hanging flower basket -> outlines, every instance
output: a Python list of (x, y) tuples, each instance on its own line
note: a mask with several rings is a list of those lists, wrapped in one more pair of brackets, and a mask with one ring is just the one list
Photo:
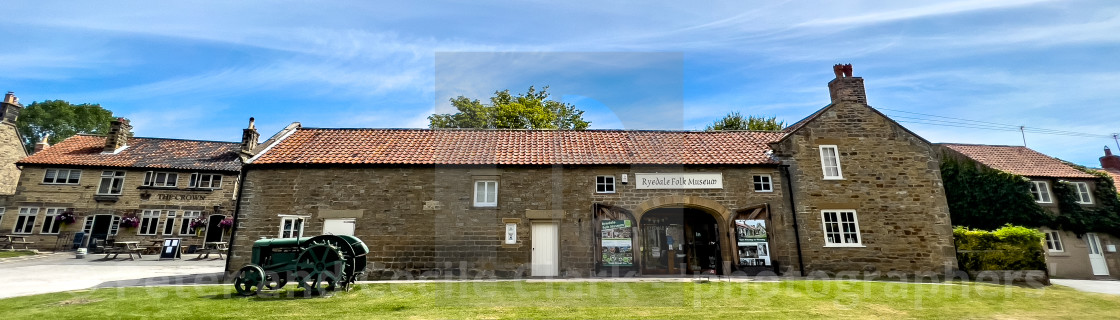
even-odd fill
[(138, 227), (140, 223), (140, 219), (134, 215), (129, 215), (131, 216), (126, 216), (121, 219), (120, 223), (120, 227), (125, 228), (134, 228)]
[(219, 222), (218, 226), (223, 229), (227, 230), (232, 228), (233, 226), (233, 219), (231, 218), (226, 218)]
[(191, 228), (195, 229), (196, 235), (197, 235), (201, 236), (202, 232), (206, 229), (207, 223), (206, 219), (202, 218), (196, 218), (191, 220), (190, 225)]
[(55, 217), (56, 222), (58, 222), (64, 224), (70, 224), (74, 223), (77, 219), (76, 215), (71, 211), (65, 211)]

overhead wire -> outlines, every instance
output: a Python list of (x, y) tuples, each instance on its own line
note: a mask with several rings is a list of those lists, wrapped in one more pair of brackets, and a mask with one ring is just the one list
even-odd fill
[[(974, 129), (1001, 131), (1017, 131), (1038, 134), (1070, 136), (1098, 138), (1113, 138), (1112, 134), (1107, 135), (1063, 130), (1031, 127), (1001, 123), (960, 118), (936, 115), (895, 109), (883, 108), (876, 108), (881, 110), (900, 113), (909, 114), (909, 115), (891, 115), (892, 118), (897, 118), (899, 122), (938, 126), (954, 127)], [(917, 115), (923, 117), (910, 116)]]

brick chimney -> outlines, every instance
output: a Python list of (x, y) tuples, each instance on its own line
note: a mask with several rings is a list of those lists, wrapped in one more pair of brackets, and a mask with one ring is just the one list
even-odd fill
[(860, 77), (852, 77), (852, 68), (850, 64), (838, 64), (834, 66), (835, 79), (828, 83), (832, 105), (844, 102), (863, 104), (867, 104), (866, 96), (863, 79)]
[(129, 134), (132, 128), (128, 119), (122, 118), (117, 118), (111, 122), (110, 130), (106, 138), (103, 153), (115, 153), (120, 149), (127, 146), (127, 142)]
[(32, 154), (36, 154), (43, 150), (44, 150), (50, 147), (49, 143), (49, 139), (50, 135), (49, 133), (43, 136), (40, 140), (40, 141), (35, 144), (34, 150)]
[(241, 152), (247, 154), (252, 154), (252, 151), (257, 147), (259, 139), (259, 134), (255, 127), (255, 119), (251, 117), (249, 123), (248, 128), (243, 129), (243, 135), (241, 143)]
[(1113, 155), (1110, 149), (1105, 145), (1104, 150), (1105, 156), (1099, 158), (1100, 163), (1102, 168), (1116, 171), (1120, 171), (1120, 156)]
[(13, 92), (10, 91), (6, 93), (0, 107), (0, 122), (15, 125), (19, 115), (23, 107), (19, 102), (19, 99), (15, 96)]

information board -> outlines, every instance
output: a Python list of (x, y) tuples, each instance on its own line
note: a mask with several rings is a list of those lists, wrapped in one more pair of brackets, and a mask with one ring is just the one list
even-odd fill
[(167, 259), (181, 259), (181, 238), (168, 238), (163, 240), (162, 247), (160, 255), (160, 260)]

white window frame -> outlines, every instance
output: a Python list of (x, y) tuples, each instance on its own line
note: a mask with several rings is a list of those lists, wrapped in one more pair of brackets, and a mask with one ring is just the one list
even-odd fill
[(1046, 245), (1049, 252), (1064, 252), (1064, 246), (1061, 240), (1060, 232), (1055, 230), (1046, 231), (1044, 240)]
[[(81, 174), (82, 170), (78, 169), (69, 169), (47, 168), (44, 172), (43, 184), (66, 185), (76, 185), (80, 183)], [(66, 174), (66, 178), (61, 182), (57, 181), (63, 176), (61, 175), (64, 171)], [(72, 183), (68, 180), (76, 174), (77, 176)], [(50, 181), (48, 181), (48, 177), (50, 177)]]
[(612, 175), (600, 175), (602, 176), (596, 176), (595, 186), (596, 184), (596, 193), (603, 193), (608, 194), (616, 192), (615, 177)]
[[(837, 145), (820, 145), (819, 149), (821, 160), (823, 179), (826, 180), (843, 180), (842, 167), (840, 159), (840, 155)], [(829, 158), (824, 151), (829, 149), (832, 151), (835, 162), (836, 175), (831, 177), (829, 170), (832, 165), (828, 162)]]
[[(825, 247), (865, 247), (862, 243), (863, 238), (859, 228), (858, 220), (858, 216), (855, 210), (844, 209), (842, 210), (821, 210), (822, 226), (822, 230), (824, 234)], [(829, 236), (830, 234), (834, 234), (838, 235), (840, 242), (833, 242)], [(848, 242), (848, 235), (854, 234), (856, 242)], [(851, 213), (851, 221), (845, 221), (845, 213)], [(829, 214), (834, 214), (835, 221), (829, 222)], [(845, 225), (848, 224), (855, 230), (846, 230)], [(830, 224), (836, 228), (834, 232), (829, 231)]]
[[(310, 216), (283, 215), (280, 215), (279, 234), (279, 238), (295, 238), (302, 237), (305, 229), (307, 220)], [(293, 226), (290, 230), (286, 230), (286, 223), (292, 220)], [(298, 231), (294, 230), (296, 226), (296, 222), (298, 222)]]
[[(498, 181), (496, 180), (474, 180), (473, 205), (476, 207), (497, 207)], [(479, 188), (482, 185), (481, 194)]]
[[(101, 175), (100, 183), (96, 192), (97, 195), (121, 195), (123, 191), (123, 185), (126, 174), (126, 171), (108, 170), (104, 170)], [(109, 183), (107, 192), (102, 191), (108, 180)]]
[(0, 207), (0, 225), (3, 225), (3, 219), (5, 215), (6, 211), (6, 207)]
[(40, 234), (59, 234), (61, 226), (61, 223), (57, 221), (57, 216), (66, 210), (66, 208), (45, 208), (45, 213), (43, 222), (40, 229)]
[(1078, 195), (1078, 199), (1075, 203), (1082, 204), (1093, 204), (1093, 201), (1090, 189), (1088, 183), (1084, 182), (1071, 182), (1076, 190)]
[[(769, 174), (758, 174), (752, 176), (752, 184), (754, 192), (773, 192), (773, 187), (772, 176)], [(762, 177), (766, 181), (760, 181)]]
[(178, 232), (180, 236), (189, 236), (191, 237), (196, 236), (197, 231), (192, 227), (190, 225), (191, 221), (197, 218), (202, 218), (202, 212), (195, 210), (189, 210), (187, 211), (183, 211), (182, 216), (179, 217), (180, 225)]
[(207, 173), (192, 173), (189, 179), (188, 186), (189, 188), (212, 189), (221, 189), (222, 181), (223, 179), (221, 174)]
[(158, 223), (161, 216), (161, 210), (145, 209), (141, 211), (140, 220), (140, 224), (136, 234), (141, 235), (157, 235), (158, 231)]
[[(146, 171), (142, 186), (165, 188), (177, 188), (178, 173), (172, 172)], [(160, 183), (161, 177), (163, 181)]]
[(13, 234), (32, 234), (34, 230), (36, 219), (38, 215), (40, 208), (34, 207), (20, 207), (16, 222), (12, 231)]
[(164, 221), (164, 225), (162, 229), (162, 235), (167, 236), (173, 235), (176, 218), (176, 210), (168, 210), (165, 217)]
[(1045, 181), (1030, 181), (1032, 185), (1030, 191), (1032, 195), (1037, 203), (1053, 203), (1053, 199), (1050, 192), (1049, 183)]

